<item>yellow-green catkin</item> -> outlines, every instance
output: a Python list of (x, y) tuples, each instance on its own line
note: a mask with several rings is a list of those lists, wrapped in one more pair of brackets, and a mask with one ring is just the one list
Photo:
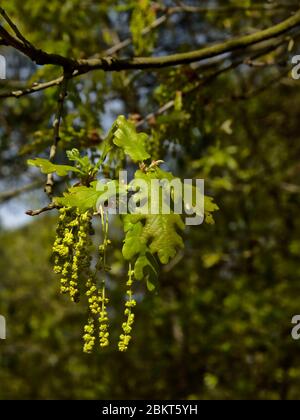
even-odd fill
[(109, 300), (106, 295), (106, 288), (105, 279), (106, 271), (108, 271), (107, 262), (107, 250), (111, 242), (108, 238), (108, 234), (109, 224), (108, 215), (104, 213), (101, 206), (101, 217), (103, 237), (103, 243), (99, 247), (99, 267), (102, 271), (102, 276), (103, 276), (101, 289), (100, 294), (101, 309), (99, 319), (99, 339), (100, 347), (105, 347), (109, 345), (109, 323), (108, 325), (109, 320), (108, 316), (107, 307)]
[(68, 227), (70, 223), (74, 220), (73, 210), (69, 208), (61, 208), (59, 211), (60, 215), (56, 232), (56, 238), (53, 246), (54, 262), (54, 272), (61, 275), (61, 293), (70, 293), (70, 281), (72, 266), (72, 249), (74, 237), (73, 233), (71, 233)]
[(90, 256), (91, 241), (90, 237), (91, 225), (91, 216), (90, 212), (81, 213), (77, 210), (69, 208), (61, 208), (57, 230), (57, 234), (53, 249), (55, 261), (54, 270), (56, 273), (61, 275), (61, 293), (69, 294), (72, 301), (77, 302), (80, 296), (79, 289), (79, 283), (81, 279), (88, 275), (91, 257)]
[[(88, 299), (88, 310), (89, 314), (87, 323), (84, 327), (83, 341), (84, 341), (83, 351), (90, 354), (95, 346), (96, 338), (99, 339), (99, 343), (100, 347), (105, 347), (109, 345), (109, 321), (107, 307), (109, 300), (106, 295), (105, 280), (105, 274), (108, 269), (106, 260), (107, 249), (111, 242), (108, 238), (108, 217), (101, 208), (101, 214), (103, 237), (103, 242), (99, 247), (99, 259), (94, 274), (91, 270), (91, 255), (92, 241), (90, 235), (92, 231), (92, 216), (91, 212), (83, 212), (70, 208), (61, 208), (58, 222), (56, 239), (53, 248), (55, 262), (54, 271), (61, 276), (61, 292), (69, 294), (72, 301), (77, 302), (80, 296), (80, 291), (83, 280), (85, 279), (86, 291), (86, 295)], [(102, 271), (103, 278), (100, 290), (97, 286), (97, 281), (96, 276), (98, 271)]]
[(126, 317), (126, 321), (122, 325), (123, 332), (120, 336), (118, 345), (119, 351), (123, 352), (127, 350), (131, 337), (132, 326), (134, 322), (134, 315), (131, 310), (136, 306), (136, 302), (133, 298), (133, 293), (132, 288), (134, 276), (134, 272), (130, 264), (129, 268), (127, 286), (127, 300), (125, 305), (125, 309), (124, 313)]
[[(86, 328), (89, 324), (91, 318), (94, 322), (94, 330), (93, 328), (94, 337), (95, 339), (96, 333), (95, 322), (98, 321), (99, 327), (99, 341), (100, 347), (105, 347), (109, 345), (109, 334), (108, 329), (109, 327), (108, 322), (109, 320), (106, 306), (109, 301), (105, 294), (105, 286), (100, 290), (98, 290), (96, 283), (95, 275), (88, 279), (86, 286), (86, 294), (88, 298), (88, 302), (90, 315), (88, 323), (85, 327), (84, 331), (86, 332)], [(84, 336), (84, 341), (86, 341), (86, 334)], [(94, 347), (95, 341), (94, 339), (92, 348)], [(84, 346), (84, 351), (86, 351), (86, 346)]]
[(73, 250), (72, 269), (72, 274), (70, 284), (70, 294), (71, 300), (75, 301), (79, 301), (79, 283), (81, 279), (86, 277), (89, 273), (91, 257), (90, 258), (91, 244), (91, 240), (90, 236), (92, 215), (88, 212), (82, 213), (77, 212), (77, 216), (73, 223), (77, 223), (76, 240), (74, 244)]
[[(101, 214), (103, 237), (103, 242), (99, 247), (99, 259), (94, 273), (90, 275), (86, 283), (86, 295), (88, 299), (89, 313), (89, 319), (87, 324), (84, 329), (84, 352), (91, 352), (95, 344), (95, 337), (98, 335), (99, 340), (99, 344), (101, 348), (109, 346), (109, 321), (107, 307), (109, 300), (106, 295), (105, 273), (108, 269), (106, 261), (106, 256), (107, 248), (111, 242), (108, 238), (108, 222), (107, 215), (106, 219), (103, 212), (101, 209)], [(102, 272), (103, 278), (100, 290), (97, 286), (97, 281), (96, 277), (98, 272)], [(93, 320), (93, 341), (87, 335), (88, 331), (92, 330), (89, 328), (91, 320)], [(98, 334), (96, 332), (96, 321), (98, 324)]]
[(84, 343), (83, 351), (86, 353), (91, 353), (94, 347), (95, 343), (96, 336), (95, 331), (95, 321), (100, 310), (98, 295), (97, 287), (96, 286), (95, 279), (92, 275), (86, 282), (86, 295), (88, 299), (89, 316), (87, 324), (84, 327), (84, 333), (83, 337)]
[(83, 338), (84, 340), (84, 344), (83, 351), (86, 353), (91, 353), (93, 350), (95, 343), (95, 330), (94, 319), (91, 317), (90, 317), (87, 324), (84, 328), (84, 334)]
[(108, 304), (109, 300), (105, 295), (105, 285), (104, 283), (101, 292), (101, 308), (99, 320), (99, 337), (100, 347), (105, 347), (109, 345), (109, 332), (108, 330), (109, 326), (108, 324), (109, 320), (108, 316), (107, 307), (106, 305)]

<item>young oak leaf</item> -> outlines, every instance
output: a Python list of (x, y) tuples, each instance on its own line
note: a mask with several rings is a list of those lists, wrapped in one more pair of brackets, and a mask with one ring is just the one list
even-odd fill
[(135, 162), (140, 162), (146, 160), (150, 158), (150, 156), (147, 152), (145, 147), (145, 143), (148, 138), (148, 135), (144, 133), (137, 133), (135, 126), (132, 122), (126, 120), (125, 116), (119, 116), (116, 121), (115, 126), (115, 130), (112, 137), (113, 143), (117, 146), (123, 149), (126, 154)]
[(140, 0), (133, 2), (134, 6), (130, 22), (130, 28), (132, 36), (134, 49), (136, 55), (145, 55), (149, 54), (152, 50), (154, 46), (156, 35), (153, 31), (149, 31), (145, 33), (145, 27), (151, 26), (151, 24), (155, 21), (156, 13), (151, 0)]
[(133, 223), (133, 218), (129, 215), (124, 216), (124, 229), (126, 233), (126, 237), (124, 242), (123, 251), (123, 255), (125, 259), (130, 260), (134, 258), (137, 255), (144, 253), (146, 250), (146, 243), (143, 241), (136, 238), (141, 238), (143, 231), (143, 227), (142, 223)]
[(147, 248), (145, 254), (140, 254), (136, 261), (134, 268), (134, 275), (137, 280), (141, 280), (145, 279), (146, 281), (147, 287), (149, 291), (154, 291), (155, 287), (156, 282), (157, 284), (159, 267), (156, 260)]
[(82, 212), (86, 211), (90, 209), (95, 209), (97, 201), (102, 193), (96, 190), (96, 186), (97, 182), (93, 182), (90, 187), (84, 186), (80, 186), (72, 187), (66, 192), (65, 192), (63, 197), (55, 197), (54, 202), (59, 205), (66, 207), (74, 207), (78, 208)]
[(123, 249), (123, 255), (125, 259), (130, 259), (137, 255), (139, 255), (145, 251), (147, 247), (153, 255), (156, 254), (162, 264), (167, 264), (176, 254), (178, 249), (184, 247), (183, 239), (182, 238), (177, 231), (179, 230), (183, 231), (185, 227), (180, 215), (174, 214), (159, 214), (155, 215), (147, 214), (129, 214), (124, 217), (128, 219), (126, 225), (128, 230), (125, 239)]
[[(123, 255), (125, 259), (131, 260), (138, 255), (138, 259), (144, 255), (148, 248), (152, 255), (156, 254), (162, 264), (167, 264), (176, 254), (178, 249), (184, 246), (182, 238), (179, 232), (184, 230), (185, 226), (181, 215), (173, 212), (171, 208), (172, 204), (167, 205), (168, 210), (168, 214), (163, 214), (162, 209), (162, 201), (166, 196), (171, 194), (172, 200), (175, 200), (174, 191), (170, 186), (171, 181), (177, 181), (177, 186), (179, 189), (176, 199), (182, 201), (183, 205), (193, 209), (196, 215), (205, 216), (206, 223), (213, 223), (212, 213), (219, 209), (211, 197), (202, 196), (203, 200), (195, 200), (202, 193), (191, 184), (187, 185), (188, 189), (184, 190), (182, 181), (171, 174), (158, 168), (156, 168), (151, 171), (145, 172), (138, 170), (135, 174), (135, 181), (143, 180), (148, 188), (139, 187), (134, 195), (136, 203), (145, 203), (143, 206), (138, 208), (138, 214), (129, 214), (124, 219), (124, 229), (126, 233), (123, 249)], [(151, 183), (154, 179), (162, 181), (169, 181), (169, 183), (161, 182), (162, 193), (151, 194)], [(149, 214), (149, 212), (142, 210), (152, 208), (152, 204), (154, 208), (159, 209), (159, 214)], [(145, 262), (145, 259), (141, 259), (137, 267), (141, 262)], [(191, 194), (186, 195), (186, 190)], [(138, 271), (139, 276), (142, 271)]]
[(47, 174), (53, 173), (57, 173), (57, 175), (62, 177), (68, 175), (69, 172), (73, 172), (80, 173), (82, 172), (77, 168), (73, 166), (65, 165), (58, 165), (54, 164), (48, 160), (40, 158), (35, 158), (37, 159), (30, 160), (29, 159), (27, 163), (32, 166), (35, 166), (40, 168), (42, 173)]
[[(157, 196), (152, 197), (149, 194), (146, 205), (150, 208), (153, 201), (159, 201), (158, 206), (161, 212), (162, 207), (162, 203), (160, 195), (164, 201), (164, 208), (170, 207), (170, 196), (173, 204), (182, 202), (182, 210), (192, 210), (195, 215), (201, 217), (207, 224), (214, 224), (214, 221), (212, 213), (220, 209), (212, 197), (204, 195), (198, 187), (193, 185), (191, 182), (183, 184), (180, 178), (174, 176), (171, 172), (167, 172), (158, 167), (147, 173), (138, 170), (135, 175), (135, 180), (139, 181), (141, 179), (148, 184), (148, 189), (150, 192), (151, 184), (150, 185), (151, 180), (159, 180), (162, 194), (156, 193)], [(143, 197), (143, 188), (134, 195), (140, 202), (148, 197)]]
[(76, 166), (76, 167), (80, 168), (83, 173), (87, 173), (91, 170), (93, 169), (93, 165), (92, 165), (88, 156), (81, 156), (81, 155), (78, 149), (74, 148), (71, 150), (67, 151), (67, 156), (69, 160), (75, 162)]
[[(212, 213), (220, 209), (214, 201), (213, 197), (207, 196), (202, 194), (198, 187), (188, 183), (183, 184), (179, 178), (174, 177), (172, 173), (164, 171), (160, 168), (156, 168), (155, 173), (156, 177), (161, 180), (166, 180), (171, 183), (175, 181), (180, 182), (181, 188), (177, 192), (177, 196), (176, 198), (182, 201), (185, 209), (193, 209), (194, 213), (195, 214), (204, 218), (205, 223), (210, 224), (214, 224), (214, 221)], [(173, 201), (175, 197), (174, 192), (171, 189), (171, 194)], [(204, 200), (198, 199), (201, 197), (201, 193)], [(169, 190), (166, 192), (169, 193)]]
[[(177, 232), (180, 230), (184, 230), (185, 226), (180, 214), (174, 214), (169, 207), (167, 214), (163, 214), (162, 209), (160, 194), (153, 194), (151, 188), (151, 184), (154, 179), (159, 179), (161, 173), (157, 171), (153, 171), (145, 173), (139, 170), (135, 174), (135, 182), (143, 181), (148, 188), (140, 187), (133, 198), (138, 202), (146, 201), (145, 205), (137, 208), (137, 212), (124, 216), (124, 228), (126, 235), (123, 250), (123, 254), (124, 258), (130, 260), (137, 255), (145, 254), (147, 247), (153, 255), (157, 255), (162, 264), (166, 264), (177, 254), (177, 249), (183, 247), (183, 241), (181, 237)], [(158, 214), (152, 214), (145, 210), (149, 209), (153, 206), (159, 209)]]
[(154, 284), (156, 283), (158, 277), (158, 273), (159, 267), (155, 258), (147, 247), (144, 240), (137, 240), (143, 232), (143, 224), (139, 222), (140, 223), (133, 224), (127, 220), (129, 219), (128, 217), (126, 222), (125, 220), (125, 224), (127, 227), (127, 233), (123, 249), (123, 254), (124, 258), (128, 260), (132, 260), (138, 254), (134, 267), (135, 278), (138, 280), (146, 280), (148, 289), (151, 291), (155, 288)]
[[(117, 181), (112, 181), (106, 184), (100, 184), (97, 180), (91, 183), (89, 187), (85, 186), (80, 186), (72, 187), (66, 192), (65, 192), (63, 197), (55, 197), (54, 202), (58, 205), (69, 207), (75, 207), (84, 212), (90, 209), (97, 210), (97, 205), (99, 202), (100, 197), (102, 201), (108, 201), (115, 196), (115, 192), (117, 189)], [(108, 184), (113, 184), (114, 188), (109, 188), (111, 185)]]

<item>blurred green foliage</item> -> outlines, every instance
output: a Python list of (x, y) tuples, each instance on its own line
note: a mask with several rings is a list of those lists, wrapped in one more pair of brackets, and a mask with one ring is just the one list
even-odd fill
[[(138, 303), (132, 345), (127, 354), (120, 354), (115, 347), (89, 355), (82, 354), (81, 334), (86, 317), (84, 306), (71, 304), (58, 294), (58, 281), (51, 271), (51, 249), (55, 228), (55, 217), (36, 220), (19, 230), (0, 231), (0, 313), (7, 317), (8, 339), (0, 342), (0, 398), (93, 399), (181, 398), (198, 399), (299, 399), (300, 381), (299, 342), (293, 341), (290, 334), (292, 317), (300, 312), (300, 223), (298, 218), (300, 199), (299, 82), (292, 81), (287, 72), (290, 58), (299, 48), (296, 39), (293, 51), (288, 51), (287, 45), (261, 59), (265, 65), (257, 67), (240, 66), (196, 88), (198, 82), (210, 74), (210, 70), (187, 66), (150, 72), (123, 72), (111, 75), (96, 71), (72, 82), (62, 129), (60, 161), (64, 162), (64, 150), (75, 146), (94, 154), (101, 134), (118, 114), (146, 115), (171, 100), (175, 100), (175, 108), (151, 120), (149, 128), (161, 159), (165, 159), (175, 174), (182, 177), (205, 177), (207, 193), (213, 196), (221, 209), (215, 217), (216, 225), (191, 228), (186, 236), (186, 249), (161, 273), (159, 290), (148, 294), (141, 284), (137, 290)], [(136, 11), (135, 2), (125, 1), (26, 1), (12, 0), (6, 7), (31, 41), (50, 51), (84, 57), (99, 53), (130, 34), (130, 23), (142, 18)], [(51, 124), (58, 92), (53, 89), (31, 97), (1, 103), (0, 160), (1, 185), (10, 185), (32, 175), (24, 163), (29, 157), (44, 156), (43, 150), (51, 143)], [(139, 33), (134, 34), (135, 44), (119, 54), (132, 55), (135, 50), (154, 54), (190, 50), (210, 41), (225, 38), (268, 26), (290, 15), (298, 6), (291, 1), (291, 8), (274, 9), (273, 13), (261, 11), (199, 14), (187, 13), (172, 17), (145, 46)], [(122, 283), (125, 287), (127, 269), (119, 250), (122, 237), (116, 220), (110, 291), (113, 309), (111, 313), (115, 344), (122, 315)], [(34, 68), (18, 55), (22, 66), (15, 70), (15, 78), (21, 81), (21, 69), (27, 69), (31, 81), (46, 80), (58, 76), (56, 68)], [(227, 5), (246, 6), (264, 5), (270, 2), (234, 0)]]

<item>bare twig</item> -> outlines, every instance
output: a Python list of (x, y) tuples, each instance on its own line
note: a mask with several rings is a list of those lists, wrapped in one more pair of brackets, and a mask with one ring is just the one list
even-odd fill
[(53, 210), (57, 208), (57, 207), (54, 203), (50, 203), (49, 205), (43, 208), (35, 210), (30, 210), (26, 211), (26, 214), (30, 216), (37, 216), (45, 212)]
[(14, 32), (18, 39), (23, 42), (23, 44), (29, 47), (32, 47), (32, 45), (21, 33), (17, 26), (15, 25), (7, 14), (5, 10), (1, 7), (0, 8), (0, 14), (3, 17), (10, 27)]
[[(132, 43), (132, 37), (128, 37), (128, 38), (111, 47), (105, 51), (105, 56), (110, 56), (115, 54), (128, 46)], [(142, 35), (146, 35), (166, 22), (168, 18), (168, 14), (166, 14), (159, 17), (152, 22), (152, 24), (143, 29), (142, 34)]]
[[(58, 101), (58, 106), (55, 118), (53, 123), (54, 135), (53, 143), (50, 149), (49, 160), (53, 161), (56, 155), (57, 149), (58, 144), (60, 140), (60, 127), (63, 113), (64, 103), (67, 93), (68, 79), (68, 75), (64, 72), (63, 80), (61, 85), (60, 90)], [(53, 191), (54, 182), (53, 173), (48, 174), (46, 183), (45, 187), (45, 191), (50, 198), (52, 197)]]
[(0, 93), (0, 98), (7, 98), (12, 97), (17, 98), (34, 93), (45, 90), (51, 87), (56, 86), (61, 84), (63, 80), (63, 76), (48, 82), (40, 83), (36, 83), (34, 84), (30, 87), (24, 89), (20, 89), (8, 92)]
[(261, 68), (271, 66), (272, 66), (279, 64), (275, 62), (271, 62), (255, 61), (250, 59), (246, 59), (244, 63), (250, 67)]
[(238, 6), (234, 5), (213, 7), (209, 6), (195, 6), (187, 5), (181, 2), (178, 6), (170, 7), (166, 7), (159, 4), (155, 5), (157, 10), (163, 12), (170, 14), (184, 13), (188, 13), (197, 14), (195, 13), (204, 14), (211, 13), (215, 14), (219, 14), (239, 12), (250, 12), (252, 11), (271, 12), (280, 10), (293, 9), (297, 7), (296, 3), (292, 4), (277, 3), (262, 5), (264, 4), (258, 4), (249, 6), (245, 5), (245, 6), (242, 5)]

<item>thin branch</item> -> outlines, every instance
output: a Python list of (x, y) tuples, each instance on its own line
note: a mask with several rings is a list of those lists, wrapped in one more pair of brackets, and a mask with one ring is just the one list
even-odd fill
[(184, 64), (188, 64), (217, 56), (256, 44), (279, 36), (300, 25), (300, 10), (295, 15), (272, 27), (249, 35), (239, 37), (220, 43), (190, 52), (158, 57), (137, 57), (129, 60), (106, 57), (98, 59), (77, 60), (76, 65), (81, 74), (95, 69), (101, 69), (105, 71), (116, 71), (132, 69), (148, 69), (159, 68)]
[[(279, 83), (283, 78), (287, 76), (287, 74), (293, 69), (290, 67), (288, 67), (276, 77), (272, 79), (258, 88), (249, 92), (247, 92), (241, 95), (232, 95), (229, 100), (234, 100), (238, 101), (239, 100), (244, 101), (250, 99), (259, 95), (267, 90), (271, 87)], [(226, 102), (228, 100), (224, 99), (226, 100), (222, 102)]]
[(34, 62), (41, 65), (51, 64), (60, 66), (66, 69), (73, 68), (74, 60), (64, 57), (58, 54), (50, 54), (46, 52), (35, 47), (29, 42), (25, 44), (24, 42), (12, 35), (0, 24), (0, 33), (1, 39), (7, 43), (6, 45), (10, 46), (24, 54)]
[[(61, 84), (63, 80), (63, 76), (48, 82), (38, 83), (31, 87), (22, 90), (18, 90), (7, 92), (0, 94), (0, 99), (13, 98), (13, 97), (17, 98), (34, 93), (45, 90), (51, 87)], [(128, 46), (132, 43), (132, 37), (128, 37), (128, 38), (107, 49), (104, 54), (107, 56), (110, 56), (115, 54)], [(163, 15), (158, 18), (150, 25), (143, 29), (142, 34), (146, 35), (154, 29), (155, 29), (164, 23), (167, 19), (169, 15)], [(7, 41), (3, 40), (0, 40), (0, 45), (9, 45)], [(79, 72), (74, 70), (72, 77), (78, 76)]]
[[(202, 86), (216, 79), (221, 75), (238, 67), (243, 64), (247, 64), (252, 61), (262, 57), (267, 54), (275, 50), (281, 46), (286, 42), (286, 39), (280, 41), (275, 45), (264, 48), (263, 51), (260, 51), (253, 53), (252, 57), (246, 59), (240, 58), (229, 65), (211, 73), (208, 76), (201, 79), (191, 88), (187, 90), (182, 92), (183, 97), (188, 95), (196, 91)], [(165, 113), (171, 109), (175, 106), (175, 100), (171, 100), (165, 104), (155, 111), (149, 114), (144, 118), (137, 123), (136, 126), (138, 128), (142, 126), (146, 123), (150, 123), (155, 120), (156, 117), (161, 115)]]
[(270, 12), (279, 10), (283, 9), (284, 10), (297, 7), (297, 4), (272, 4), (262, 5), (260, 4), (248, 6), (233, 6), (235, 5), (227, 6), (210, 7), (202, 6), (204, 7), (186, 5), (180, 2), (180, 5), (169, 8), (159, 4), (155, 5), (156, 10), (169, 13), (169, 14), (186, 13), (196, 13), (205, 14), (210, 13), (219, 14), (239, 12), (259, 11), (263, 11)]
[[(132, 37), (128, 37), (128, 38), (111, 47), (105, 51), (105, 55), (107, 56), (111, 56), (130, 45), (132, 42)], [(148, 26), (143, 29), (142, 34), (144, 36), (151, 32), (152, 30), (157, 28), (167, 21), (168, 17), (168, 13), (166, 14), (161, 16), (153, 21), (152, 24)]]
[(278, 63), (274, 62), (273, 62), (255, 61), (250, 59), (246, 59), (244, 63), (250, 67), (257, 68), (262, 68), (272, 66), (278, 65)]
[(0, 99), (8, 98), (12, 97), (17, 98), (19, 98), (23, 96), (35, 93), (41, 91), (45, 90), (51, 87), (56, 86), (61, 84), (63, 80), (63, 76), (59, 77), (59, 78), (52, 80), (48, 82), (40, 83), (35, 83), (32, 87), (26, 88), (21, 90), (21, 89), (8, 92), (0, 93)]
[[(271, 39), (289, 31), (300, 24), (300, 11), (290, 18), (271, 28), (238, 38), (191, 52), (160, 57), (133, 58), (132, 60), (120, 60), (108, 56), (129, 45), (131, 41), (131, 37), (106, 51), (107, 56), (103, 58), (93, 58), (86, 60), (74, 60), (54, 54), (49, 54), (32, 46), (21, 34), (17, 27), (13, 24), (3, 9), (0, 9), (1, 13), (7, 19), (14, 31), (23, 41), (21, 42), (13, 37), (0, 25), (0, 35), (4, 38), (0, 41), (17, 49), (39, 64), (55, 64), (61, 66), (70, 73), (70, 78), (86, 73), (92, 70), (101, 69), (105, 71), (118, 71), (126, 69), (142, 69), (164, 67), (174, 65), (191, 63), (209, 58), (216, 57), (224, 53), (247, 47), (266, 40)], [(62, 83), (63, 77), (47, 82), (40, 83), (28, 88), (21, 90), (17, 90), (0, 94), (0, 98), (19, 97), (41, 91)], [(144, 30), (144, 35), (167, 20), (168, 14), (160, 17)], [(169, 9), (168, 13), (175, 13), (175, 8)]]
[(0, 14), (3, 17), (10, 27), (14, 32), (18, 39), (24, 43), (22, 44), (29, 46), (27, 47), (32, 47), (31, 43), (23, 36), (17, 26), (15, 25), (7, 14), (5, 10), (1, 7), (0, 8)]
[[(173, 108), (175, 104), (175, 100), (171, 100), (165, 104), (155, 111), (150, 113), (146, 117), (141, 120), (137, 122), (136, 127), (139, 128), (145, 124), (147, 122), (155, 121), (155, 118), (165, 113), (169, 110)], [(197, 87), (198, 89), (198, 85), (197, 83)]]
[(50, 203), (49, 205), (43, 208), (35, 210), (29, 210), (24, 213), (30, 216), (37, 216), (45, 212), (53, 210), (57, 208), (57, 207), (54, 203)]
[[(49, 160), (53, 161), (56, 155), (57, 149), (58, 144), (60, 140), (60, 128), (63, 112), (64, 106), (64, 102), (67, 95), (68, 79), (68, 75), (64, 72), (63, 80), (61, 85), (60, 90), (58, 101), (58, 106), (56, 114), (53, 125), (54, 132), (54, 136), (53, 143), (50, 149)], [(46, 183), (45, 187), (45, 191), (50, 198), (52, 197), (54, 182), (53, 172), (52, 174), (48, 174)]]

